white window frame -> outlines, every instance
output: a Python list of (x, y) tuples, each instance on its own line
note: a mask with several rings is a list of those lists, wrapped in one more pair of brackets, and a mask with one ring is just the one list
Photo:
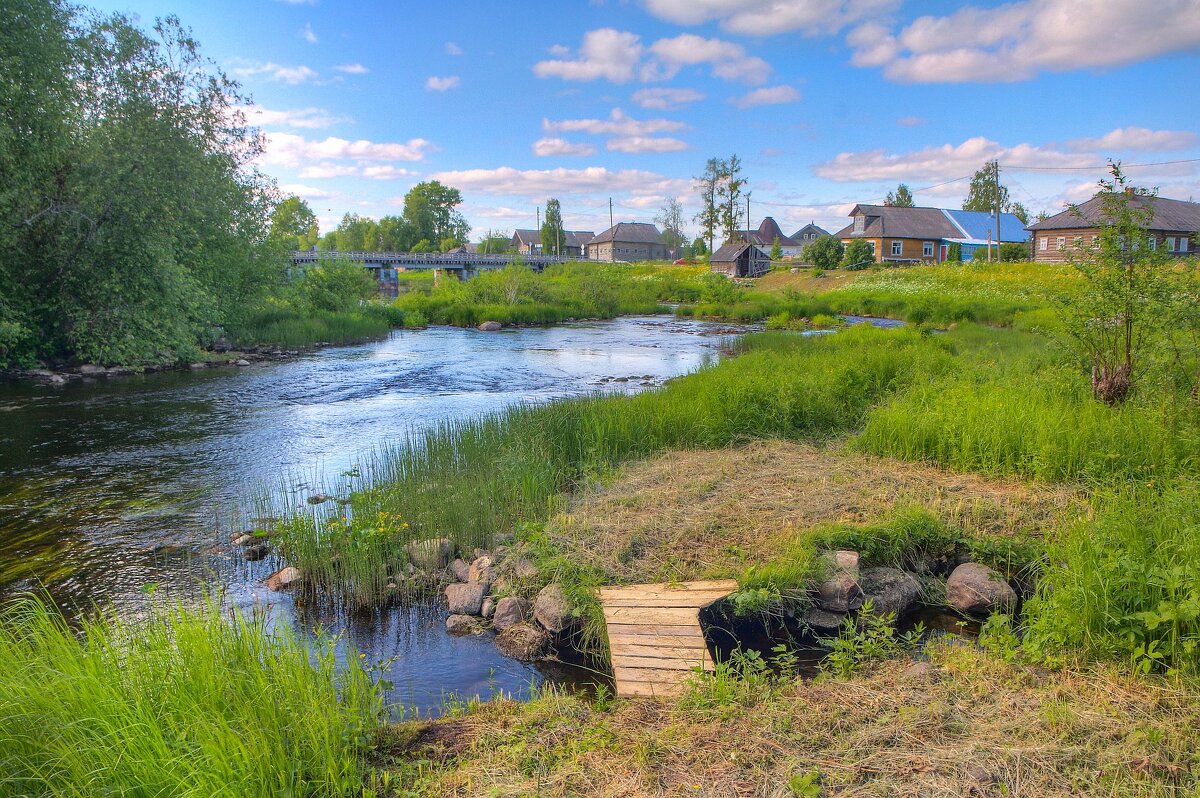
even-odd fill
[(903, 242), (898, 240), (892, 240), (890, 250), (892, 257), (903, 256)]
[(870, 249), (870, 253), (873, 259), (876, 255), (876, 242), (873, 240), (868, 240), (867, 243)]
[(1049, 242), (1049, 236), (1044, 235), (1039, 237), (1039, 249), (1042, 251), (1047, 251)]
[(1157, 251), (1157, 237), (1151, 233), (1148, 238), (1148, 243), (1150, 251)]
[(865, 228), (865, 218), (863, 215), (855, 216), (854, 227), (854, 233), (862, 233)]
[(933, 257), (935, 250), (935, 243), (930, 241), (924, 241), (922, 247), (922, 257)]
[(1066, 247), (1066, 240), (1065, 236), (1058, 236), (1056, 242), (1058, 251), (1064, 251)]

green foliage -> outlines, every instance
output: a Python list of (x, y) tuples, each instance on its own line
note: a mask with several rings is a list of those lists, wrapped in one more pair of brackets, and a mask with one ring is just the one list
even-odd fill
[(682, 205), (676, 197), (669, 197), (664, 203), (655, 219), (656, 224), (662, 229), (661, 240), (673, 257), (690, 257), (690, 253), (681, 251), (687, 249), (687, 240), (683, 228), (684, 222)]
[(547, 200), (544, 219), (540, 232), (542, 252), (549, 255), (560, 255), (565, 237), (560, 202), (554, 198)]
[(696, 238), (692, 245), (692, 249), (693, 255), (697, 257), (704, 256), (709, 254), (709, 250), (703, 238)]
[(845, 246), (843, 258), (841, 263), (842, 267), (851, 270), (863, 270), (876, 262), (870, 246), (866, 241), (857, 238)]
[(317, 244), (319, 237), (319, 229), (315, 215), (307, 203), (297, 196), (290, 196), (279, 203), (271, 214), (269, 238), (283, 249), (288, 251), (301, 250), (308, 250)]
[(508, 252), (511, 246), (511, 236), (506, 235), (492, 231), (488, 231), (479, 243), (477, 251), (481, 254), (500, 254)]
[(803, 257), (817, 269), (829, 270), (837, 268), (843, 258), (843, 246), (841, 241), (833, 236), (822, 236), (803, 247)]
[(858, 551), (865, 564), (892, 566), (914, 571), (922, 570), (929, 561), (948, 558), (961, 538), (960, 531), (949, 528), (943, 521), (923, 507), (909, 506), (895, 511), (883, 521), (863, 526), (840, 524), (823, 527), (813, 531), (811, 545), (822, 550), (848, 549)]
[(697, 669), (690, 678), (688, 690), (678, 701), (682, 709), (703, 711), (752, 708), (772, 699), (780, 689), (793, 681), (796, 668), (796, 656), (782, 644), (772, 648), (772, 657), (765, 657), (756, 650), (740, 648), (732, 652), (727, 659), (716, 663), (713, 671), (707, 672)]
[(888, 192), (885, 202), (886, 205), (898, 207), (914, 207), (915, 203), (912, 193), (908, 186), (904, 183), (900, 183), (894, 192)]
[(1015, 263), (1025, 261), (1029, 259), (1029, 249), (1027, 245), (1023, 243), (1007, 242), (1001, 244), (999, 250), (1001, 261)]
[(160, 609), (133, 623), (102, 615), (74, 631), (57, 611), (36, 600), (24, 599), (9, 607), (0, 624), (0, 741), (0, 796), (41, 795), (165, 795), (188, 796), (241, 795), (359, 796), (365, 773), (364, 757), (381, 722), (380, 695), (352, 655), (339, 666), (332, 641), (322, 641), (313, 652), (279, 623), (268, 629), (264, 618), (225, 612), (213, 602), (198, 610)]
[(778, 235), (774, 239), (769, 255), (772, 261), (778, 261), (782, 259), (783, 255), (782, 247)]
[(344, 311), (358, 306), (378, 293), (377, 285), (370, 272), (361, 263), (342, 258), (327, 258), (308, 268), (293, 281), (292, 289), (302, 306), (316, 310), (325, 311)]
[(700, 296), (700, 300), (705, 303), (718, 304), (733, 304), (738, 302), (743, 293), (737, 284), (724, 275), (710, 272), (701, 278), (702, 287)]
[(1011, 206), (1008, 189), (998, 182), (998, 166), (993, 162), (989, 162), (975, 172), (970, 182), (967, 195), (962, 205), (963, 210), (994, 212), (998, 199), (1000, 210), (1005, 211), (1010, 210)]
[(924, 635), (924, 626), (920, 624), (905, 633), (897, 633), (894, 613), (875, 614), (871, 601), (866, 601), (857, 617), (847, 617), (838, 636), (821, 642), (831, 650), (821, 662), (821, 669), (826, 674), (843, 679), (853, 676), (864, 664), (891, 659), (915, 649)]
[(953, 243), (949, 245), (947, 253), (947, 261), (952, 262), (962, 262), (962, 248), (960, 243)]

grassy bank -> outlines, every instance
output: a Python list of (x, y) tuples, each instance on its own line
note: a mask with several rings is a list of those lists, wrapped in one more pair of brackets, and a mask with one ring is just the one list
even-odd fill
[(215, 796), (277, 795), (312, 796), (360, 796), (367, 773), (363, 758), (379, 725), (380, 701), (367, 675), (354, 664), (338, 669), (331, 649), (309, 650), (285, 630), (266, 631), (262, 621), (220, 611), (214, 604), (197, 611), (161, 610), (147, 620), (121, 621), (105, 616), (84, 624), (80, 631), (69, 629), (61, 616), (38, 601), (28, 600), (6, 609), (0, 628), (0, 796), (50, 795), (63, 796), (130, 795)]

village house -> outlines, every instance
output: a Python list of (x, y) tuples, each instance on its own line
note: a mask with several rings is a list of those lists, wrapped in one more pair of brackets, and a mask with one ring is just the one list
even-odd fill
[[(1091, 199), (1072, 209), (1065, 211), (1033, 224), (1026, 228), (1031, 232), (1033, 261), (1041, 262), (1061, 262), (1068, 259), (1072, 250), (1094, 247), (1098, 244), (1101, 226), (1107, 223), (1103, 194), (1098, 194)], [(1148, 220), (1149, 246), (1154, 249), (1162, 249), (1173, 255), (1184, 256), (1197, 253), (1196, 240), (1200, 230), (1200, 203), (1158, 197), (1139, 195), (1129, 190), (1129, 206), (1138, 211), (1148, 211)]]
[(717, 273), (722, 273), (729, 277), (759, 277), (769, 272), (771, 267), (769, 254), (756, 245), (742, 241), (734, 241), (723, 245), (710, 256), (710, 271)]
[[(958, 245), (961, 260), (971, 260), (976, 250), (996, 243), (995, 216), (988, 212), (919, 207), (880, 206), (859, 204), (851, 211), (852, 223), (835, 234), (845, 244), (858, 240), (867, 241), (876, 262), (911, 263), (940, 263), (948, 260), (953, 246)], [(1028, 239), (1024, 223), (1012, 213), (1000, 213), (1000, 243), (1023, 243)]]
[(762, 220), (757, 230), (739, 231), (738, 235), (741, 241), (754, 244), (769, 253), (777, 240), (780, 244), (782, 257), (799, 257), (803, 244), (784, 234), (776, 222), (772, 217), (768, 216)]
[(668, 256), (668, 248), (662, 243), (660, 231), (654, 224), (622, 222), (592, 238), (586, 245), (587, 258), (591, 260), (616, 261), (666, 260)]
[(802, 247), (806, 246), (819, 238), (826, 237), (831, 235), (828, 231), (811, 222), (790, 236), (796, 242)]
[[(520, 254), (527, 255), (556, 254), (553, 250), (543, 254), (540, 231), (529, 229), (516, 229), (513, 234), (509, 248)], [(561, 254), (566, 257), (584, 257), (586, 244), (593, 238), (593, 233), (589, 231), (564, 231), (561, 246)]]

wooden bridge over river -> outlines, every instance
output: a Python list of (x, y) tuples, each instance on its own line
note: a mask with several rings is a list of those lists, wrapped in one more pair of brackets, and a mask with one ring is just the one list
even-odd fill
[(294, 251), (291, 257), (292, 264), (300, 269), (327, 260), (344, 260), (360, 263), (373, 273), (382, 288), (395, 286), (399, 272), (417, 270), (433, 270), (436, 282), (444, 274), (460, 279), (466, 279), (486, 270), (502, 269), (516, 262), (526, 265), (535, 271), (541, 271), (545, 266), (580, 259), (545, 255), (479, 254), (463, 252), (439, 253), (414, 253), (347, 251)]

